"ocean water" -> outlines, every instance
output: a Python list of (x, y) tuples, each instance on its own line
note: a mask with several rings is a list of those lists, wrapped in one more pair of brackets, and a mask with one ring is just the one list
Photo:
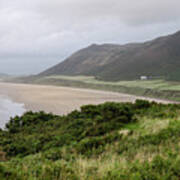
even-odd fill
[(21, 115), (26, 111), (24, 107), (24, 104), (21, 104), (14, 102), (10, 99), (6, 97), (2, 96), (0, 96), (0, 128), (5, 128), (5, 124), (10, 120), (10, 117), (13, 117), (17, 115)]

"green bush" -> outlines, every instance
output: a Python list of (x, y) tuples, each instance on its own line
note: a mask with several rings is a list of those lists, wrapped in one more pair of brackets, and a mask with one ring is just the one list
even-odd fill
[(62, 154), (61, 149), (55, 148), (57, 149), (51, 149), (47, 151), (44, 153), (43, 152), (43, 157), (46, 159), (54, 161), (56, 161), (62, 158)]
[[(0, 162), (0, 179), (18, 179), (22, 180), (31, 179), (43, 180), (58, 179), (92, 179), (96, 180), (107, 179), (121, 179), (127, 180), (131, 179), (140, 180), (162, 179), (164, 180), (179, 179), (180, 175), (179, 143), (180, 137), (180, 126), (179, 115), (180, 105), (151, 103), (143, 100), (137, 100), (134, 104), (130, 103), (116, 103), (110, 102), (98, 105), (90, 105), (84, 106), (78, 111), (76, 110), (67, 115), (62, 116), (58, 116), (41, 112), (38, 113), (28, 112), (21, 116), (17, 116), (11, 119), (7, 125), (5, 130), (0, 130), (0, 155), (5, 152), (7, 156), (7, 162)], [(142, 160), (137, 162), (137, 159), (142, 152)], [(98, 162), (101, 166), (103, 167), (97, 167)], [(149, 156), (152, 158), (149, 162)]]
[(0, 179), (3, 180), (13, 180), (11, 179), (16, 180), (20, 180), (20, 179), (17, 175), (16, 173), (11, 170), (7, 170), (6, 168), (1, 165), (0, 166)]

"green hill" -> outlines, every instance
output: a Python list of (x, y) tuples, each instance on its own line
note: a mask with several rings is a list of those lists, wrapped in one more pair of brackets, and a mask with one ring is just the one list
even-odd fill
[(18, 117), (11, 118), (10, 122), (6, 125), (6, 130), (0, 130), (0, 160), (4, 160), (0, 164), (0, 179), (12, 180), (28, 180), (32, 179), (41, 180), (50, 180), (54, 179), (59, 180), (93, 180), (108, 180), (112, 179), (133, 180), (179, 180), (180, 176), (180, 117), (179, 113), (180, 109), (180, 105), (173, 104), (165, 105), (147, 101), (137, 100), (135, 104), (129, 103), (108, 103), (97, 105), (89, 105), (81, 107), (81, 110), (73, 112), (65, 116), (58, 116), (41, 112), (37, 113), (29, 112), (25, 113), (22, 117)]
[(174, 34), (158, 38), (154, 40), (143, 43), (135, 43), (123, 45), (114, 45), (110, 44), (98, 45), (95, 44), (90, 46), (75, 53), (71, 56), (61, 63), (41, 73), (40, 76), (59, 75), (85, 75), (94, 76), (99, 79), (108, 80), (130, 80), (139, 79), (141, 75), (148, 76), (152, 78), (159, 78), (159, 77), (172, 80), (180, 80), (180, 53), (179, 49), (180, 45), (180, 31)]

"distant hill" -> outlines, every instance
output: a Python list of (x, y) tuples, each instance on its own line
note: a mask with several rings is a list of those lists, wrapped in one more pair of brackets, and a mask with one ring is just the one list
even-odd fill
[(158, 38), (154, 40), (143, 43), (135, 43), (123, 45), (118, 45), (108, 44), (98, 45), (94, 44), (90, 46), (75, 53), (68, 58), (64, 61), (53, 67), (39, 74), (42, 76), (57, 75), (88, 75), (95, 76), (99, 79), (108, 80), (130, 80), (139, 79), (140, 76), (163, 77), (167, 79), (180, 80), (180, 31), (174, 34)]
[(0, 78), (7, 77), (10, 75), (4, 73), (0, 73)]

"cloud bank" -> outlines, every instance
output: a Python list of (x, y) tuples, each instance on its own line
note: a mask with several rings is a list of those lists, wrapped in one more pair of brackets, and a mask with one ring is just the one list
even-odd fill
[(121, 44), (136, 41), (145, 41), (161, 35), (172, 33), (180, 29), (180, 13), (179, 9), (180, 5), (180, 0), (136, 0), (134, 1), (126, 0), (44, 0), (0, 0), (0, 72), (15, 73), (36, 73), (48, 67), (61, 61), (73, 52), (92, 43), (117, 43)]

